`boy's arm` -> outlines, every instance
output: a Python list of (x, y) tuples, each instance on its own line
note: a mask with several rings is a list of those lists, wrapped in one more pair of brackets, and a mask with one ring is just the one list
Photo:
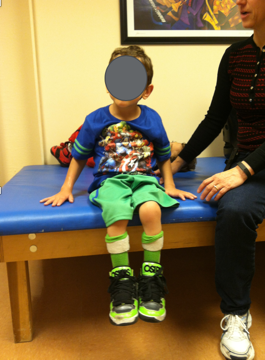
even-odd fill
[(83, 169), (85, 165), (87, 160), (77, 160), (74, 158), (72, 158), (66, 177), (64, 183), (61, 188), (60, 192), (52, 196), (40, 200), (40, 202), (45, 204), (46, 205), (52, 204), (52, 206), (59, 206), (61, 205), (67, 200), (72, 203), (74, 200), (72, 193), (73, 187), (75, 183)]
[(173, 178), (172, 172), (170, 159), (169, 159), (162, 162), (157, 161), (158, 166), (161, 172), (162, 176), (164, 180), (164, 184), (165, 190), (167, 194), (173, 197), (178, 197), (182, 199), (183, 200), (185, 200), (185, 198), (194, 199), (198, 197), (188, 192), (177, 189), (176, 189)]
[[(187, 164), (183, 159), (178, 156), (177, 157), (171, 164), (171, 169), (173, 174), (174, 174), (181, 170), (183, 166), (185, 166)], [(164, 182), (163, 176), (160, 170), (160, 169), (156, 170), (155, 171), (155, 175), (159, 177), (160, 177), (159, 182), (161, 184), (165, 183)]]

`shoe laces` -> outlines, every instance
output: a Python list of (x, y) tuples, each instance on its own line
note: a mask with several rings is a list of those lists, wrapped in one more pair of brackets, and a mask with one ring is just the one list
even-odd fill
[(113, 299), (113, 304), (114, 306), (118, 306), (122, 304), (132, 304), (134, 303), (134, 299), (132, 298), (136, 297), (136, 280), (134, 276), (129, 276), (126, 271), (127, 270), (121, 270), (117, 276), (113, 277), (110, 276), (111, 284), (109, 287), (108, 291), (111, 295), (112, 301)]
[[(224, 316), (220, 323), (221, 329), (227, 333), (227, 337), (230, 338), (235, 337), (239, 340), (245, 338), (247, 333), (249, 336), (249, 332), (246, 324), (241, 316), (228, 314), (229, 315)], [(223, 327), (223, 325), (224, 320), (225, 321), (225, 325)]]
[(168, 291), (166, 284), (166, 280), (162, 274), (162, 269), (160, 269), (155, 275), (151, 276), (147, 276), (141, 275), (139, 278), (139, 294), (143, 302), (149, 301), (151, 300), (160, 304), (161, 300)]

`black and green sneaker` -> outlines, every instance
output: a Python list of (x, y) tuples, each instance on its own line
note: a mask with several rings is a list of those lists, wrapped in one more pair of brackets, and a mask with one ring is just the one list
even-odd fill
[(134, 324), (138, 319), (138, 311), (137, 288), (137, 284), (136, 279), (133, 275), (133, 270), (128, 266), (120, 266), (114, 268), (110, 273), (111, 284), (108, 291), (111, 295), (110, 311), (109, 315), (111, 323), (114, 325), (121, 326)]
[(163, 275), (163, 270), (162, 266), (158, 263), (150, 262), (144, 262), (142, 266), (141, 274), (138, 279), (139, 303), (139, 317), (143, 320), (149, 322), (160, 322), (164, 320), (166, 316), (165, 301), (164, 297), (167, 292), (166, 281)]

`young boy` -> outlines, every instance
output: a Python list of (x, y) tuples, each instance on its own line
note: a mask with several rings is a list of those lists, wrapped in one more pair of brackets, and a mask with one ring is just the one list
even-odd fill
[[(153, 90), (152, 80), (153, 72), (151, 60), (139, 46), (131, 46), (123, 48), (118, 48), (113, 52), (109, 63), (122, 56), (127, 56), (135, 58), (141, 61), (147, 74), (147, 85), (140, 95), (132, 100), (119, 100), (110, 93), (113, 104), (99, 109), (87, 116), (72, 149), (72, 158), (65, 181), (59, 193), (53, 196), (41, 200), (45, 205), (60, 206), (67, 200), (73, 202), (72, 189), (88, 158), (93, 157), (95, 162), (94, 173), (94, 180), (88, 189), (91, 202), (102, 209), (102, 215), (107, 228), (107, 234), (105, 239), (111, 258), (113, 269), (110, 273), (111, 284), (109, 290), (111, 297), (110, 312), (109, 316), (112, 324), (117, 325), (127, 325), (135, 323), (139, 317), (147, 322), (160, 322), (164, 320), (166, 315), (164, 295), (166, 291), (166, 284), (160, 260), (160, 253), (163, 246), (163, 233), (161, 223), (161, 207), (177, 206), (178, 202), (173, 197), (196, 199), (195, 195), (175, 188), (170, 164), (170, 144), (160, 117), (154, 110), (142, 105), (137, 105), (141, 98), (145, 100), (149, 97)], [(129, 248), (129, 238), (127, 231), (128, 221), (132, 219), (135, 210), (137, 210), (143, 227), (142, 243), (144, 250), (144, 260), (140, 275), (137, 281), (129, 264), (128, 254)], [(156, 161), (164, 179), (164, 188), (159, 185), (153, 174), (152, 169)]]

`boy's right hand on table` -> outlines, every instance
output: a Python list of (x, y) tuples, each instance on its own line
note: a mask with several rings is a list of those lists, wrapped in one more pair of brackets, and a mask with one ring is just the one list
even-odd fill
[(50, 197), (45, 198), (41, 200), (40, 199), (40, 203), (44, 203), (45, 206), (48, 205), (52, 204), (53, 207), (57, 206), (61, 206), (64, 202), (68, 200), (71, 204), (72, 203), (74, 202), (74, 198), (72, 193), (70, 190), (62, 189), (60, 192)]

